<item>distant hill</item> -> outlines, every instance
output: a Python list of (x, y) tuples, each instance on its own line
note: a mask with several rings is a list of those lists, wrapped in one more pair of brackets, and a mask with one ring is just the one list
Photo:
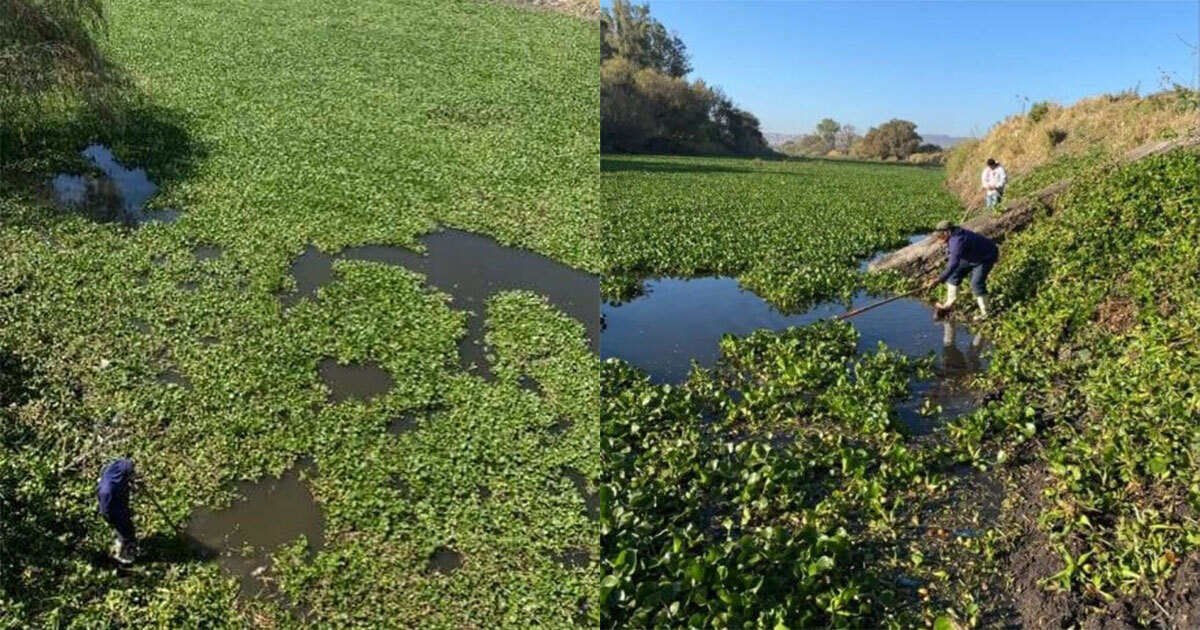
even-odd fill
[(922, 133), (918, 131), (924, 142), (940, 146), (944, 149), (948, 149), (970, 138), (952, 136), (940, 134), (934, 134)]

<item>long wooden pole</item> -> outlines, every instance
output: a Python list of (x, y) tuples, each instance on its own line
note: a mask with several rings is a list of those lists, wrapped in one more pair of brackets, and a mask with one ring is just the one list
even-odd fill
[(899, 294), (883, 300), (870, 304), (837, 316), (837, 320), (844, 320), (900, 299), (911, 296), (923, 291), (925, 287), (921, 287), (905, 293)]

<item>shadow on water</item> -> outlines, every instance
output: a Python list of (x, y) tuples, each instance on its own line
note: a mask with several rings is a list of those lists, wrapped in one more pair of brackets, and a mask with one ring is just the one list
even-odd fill
[[(32, 120), (22, 116), (0, 117), (0, 198), (15, 198), (20, 202), (1, 211), (4, 223), (44, 229), (79, 213), (79, 208), (67, 208), (67, 213), (55, 207), (55, 182), (72, 199), (86, 198), (89, 188), (100, 194), (113, 206), (100, 208), (95, 220), (120, 221), (129, 216), (131, 226), (143, 220), (170, 219), (170, 212), (146, 212), (143, 205), (153, 187), (170, 187), (191, 177), (196, 167), (208, 154), (208, 147), (189, 133), (188, 113), (150, 104), (144, 96), (131, 90), (104, 115), (95, 110), (73, 111), (70, 116), (44, 115)], [(31, 199), (42, 203), (29, 204)]]
[(484, 378), (492, 377), (484, 346), (484, 329), (486, 300), (495, 293), (510, 290), (527, 290), (546, 297), (550, 303), (584, 325), (594, 350), (599, 348), (599, 281), (597, 277), (577, 270), (534, 252), (504, 246), (486, 236), (451, 229), (429, 234), (421, 239), (428, 252), (423, 255), (400, 247), (373, 245), (350, 247), (336, 254), (328, 254), (310, 245), (292, 265), (290, 272), (296, 284), (296, 291), (279, 295), (286, 307), (305, 299), (312, 299), (319, 288), (334, 281), (333, 262), (337, 260), (367, 261), (401, 266), (426, 276), (429, 286), (451, 295), (451, 308), (469, 312), (466, 335), (459, 342), (460, 362), (464, 368), (471, 369)]
[(216, 558), (222, 569), (239, 578), (241, 597), (252, 597), (264, 592), (271, 592), (267, 582), (262, 579), (269, 568), (271, 553), (302, 536), (306, 539), (310, 558), (324, 545), (324, 518), (301, 475), (308, 478), (315, 468), (310, 461), (304, 461), (285, 472), (280, 478), (269, 477), (251, 482), (241, 482), (234, 488), (239, 497), (229, 508), (218, 510), (203, 509), (196, 512), (187, 524), (186, 532), (210, 558)]
[(136, 227), (149, 222), (173, 222), (179, 218), (179, 211), (169, 209), (150, 211), (145, 210), (146, 203), (156, 194), (158, 187), (150, 181), (144, 168), (127, 168), (116, 160), (111, 150), (103, 145), (93, 144), (82, 150), (82, 155), (101, 171), (102, 175), (60, 173), (53, 178), (50, 183), (60, 204), (80, 213), (94, 221), (104, 223), (116, 223), (128, 227)]
[[(690, 279), (666, 278), (647, 280), (645, 294), (621, 305), (604, 304), (602, 310), (605, 326), (602, 335), (601, 356), (620, 358), (646, 371), (655, 383), (677, 383), (687, 379), (693, 359), (707, 368), (714, 365), (719, 355), (719, 342), (724, 333), (742, 337), (762, 328), (777, 331), (830, 318), (881, 299), (864, 293), (856, 294), (849, 304), (829, 301), (800, 314), (785, 315), (729, 277), (707, 277)], [(967, 412), (975, 406), (975, 399), (968, 385), (972, 375), (987, 366), (981, 354), (985, 347), (981, 338), (974, 336), (963, 325), (935, 321), (932, 305), (915, 299), (901, 299), (848, 320), (859, 332), (859, 352), (874, 350), (880, 342), (908, 356), (923, 356), (934, 352), (937, 376), (932, 380), (913, 383), (913, 397), (900, 406), (901, 421), (915, 434), (929, 433), (935, 422), (917, 413), (927, 400), (943, 408), (943, 417)]]

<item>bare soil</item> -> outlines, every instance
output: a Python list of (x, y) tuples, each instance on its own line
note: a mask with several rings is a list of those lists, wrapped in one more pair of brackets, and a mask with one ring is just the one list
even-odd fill
[(1110, 296), (1097, 308), (1096, 317), (1097, 323), (1108, 332), (1112, 334), (1122, 334), (1136, 323), (1137, 307), (1130, 299), (1119, 296)]
[(1036, 455), (1027, 454), (1022, 465), (1012, 471), (1012, 482), (1018, 490), (1019, 495), (1004, 518), (1005, 524), (1019, 532), (1008, 559), (1010, 580), (1008, 594), (1019, 616), (1018, 626), (1026, 630), (1058, 630), (1070, 628), (1085, 630), (1118, 630), (1138, 628), (1161, 628), (1165, 630), (1182, 630), (1200, 627), (1200, 554), (1192, 554), (1180, 561), (1175, 574), (1154, 597), (1146, 596), (1120, 597), (1111, 602), (1087, 595), (1070, 595), (1045, 589), (1041, 583), (1065, 567), (1058, 554), (1051, 549), (1047, 536), (1036, 526), (1036, 518), (1041, 508), (1042, 490), (1048, 480)]

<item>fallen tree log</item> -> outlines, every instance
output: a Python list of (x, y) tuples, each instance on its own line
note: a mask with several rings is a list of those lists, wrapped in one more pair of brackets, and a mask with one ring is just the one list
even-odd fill
[[(1056, 210), (1055, 199), (1070, 186), (1072, 180), (1068, 178), (1057, 182), (1015, 202), (1002, 213), (978, 216), (963, 223), (963, 227), (1000, 242), (1009, 234), (1021, 230), (1030, 224), (1039, 211), (1044, 209), (1051, 213)], [(918, 242), (890, 253), (871, 263), (867, 268), (869, 272), (890, 271), (913, 277), (926, 275), (934, 271), (945, 263), (944, 246), (934, 238), (927, 238)], [(1119, 158), (1118, 163), (1128, 163), (1178, 148), (1191, 147), (1200, 147), (1200, 135), (1192, 135), (1144, 145), (1126, 153)]]

